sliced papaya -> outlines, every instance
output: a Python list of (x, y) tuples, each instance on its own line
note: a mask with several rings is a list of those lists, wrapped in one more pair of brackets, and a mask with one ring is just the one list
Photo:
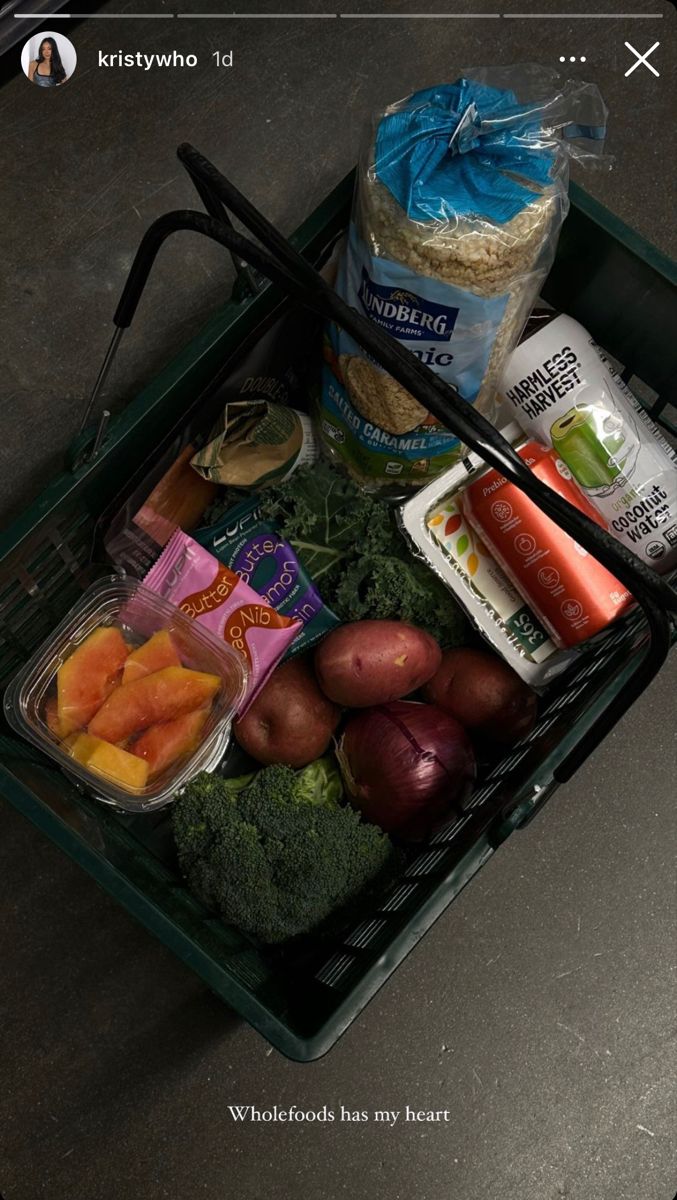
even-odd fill
[(183, 715), (173, 720), (151, 725), (136, 741), (132, 747), (132, 753), (144, 759), (148, 763), (150, 777), (156, 776), (181, 757), (196, 750), (200, 742), (200, 736), (209, 713), (209, 708), (204, 708)]
[(62, 738), (61, 726), (59, 718), (57, 696), (54, 694), (49, 696), (45, 704), (45, 721), (50, 731), (58, 738)]
[(119, 681), (119, 675), (130, 650), (118, 628), (102, 626), (94, 631), (70, 656), (57, 671), (57, 708), (60, 734), (63, 738), (75, 730), (86, 726)]
[(167, 667), (181, 665), (181, 659), (175, 644), (168, 630), (161, 630), (131, 653), (125, 661), (122, 679), (123, 686), (134, 680)]
[(93, 718), (88, 727), (91, 734), (114, 743), (161, 721), (170, 721), (184, 714), (209, 705), (221, 687), (221, 677), (181, 667), (168, 667), (118, 687), (112, 692)]
[(71, 743), (69, 748), (71, 756), (83, 765), (87, 765), (88, 760), (101, 743), (102, 740), (87, 733), (80, 733), (69, 739)]
[(88, 733), (79, 735), (71, 748), (71, 754), (78, 762), (123, 786), (135, 789), (141, 789), (146, 785), (149, 769), (147, 762), (123, 749)]

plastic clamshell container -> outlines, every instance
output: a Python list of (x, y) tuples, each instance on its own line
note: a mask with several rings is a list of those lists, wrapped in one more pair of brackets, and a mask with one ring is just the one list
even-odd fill
[[(212, 770), (227, 747), (231, 722), (245, 694), (248, 671), (246, 662), (236, 650), (184, 615), (177, 607), (130, 579), (113, 575), (92, 585), (11, 682), (6, 691), (4, 701), (5, 716), (13, 729), (46, 753), (103, 802), (130, 813), (144, 813), (169, 805), (183, 785), (201, 770)], [(169, 631), (184, 667), (220, 677), (221, 685), (213, 700), (196, 748), (165, 768), (141, 788), (128, 787), (101, 772), (79, 762), (70, 754), (68, 745), (49, 729), (46, 714), (47, 697), (55, 694), (57, 672), (74, 651), (99, 627), (117, 627), (133, 650), (159, 631)]]

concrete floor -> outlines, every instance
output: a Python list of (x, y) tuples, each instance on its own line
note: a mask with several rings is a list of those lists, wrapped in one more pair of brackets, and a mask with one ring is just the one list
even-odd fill
[[(6, 1200), (158, 1200), (162, 1197), (354, 1197), (394, 1200), (667, 1200), (674, 1192), (674, 991), (676, 897), (673, 881), (675, 745), (667, 728), (677, 672), (673, 663), (571, 784), (562, 789), (530, 828), (507, 842), (325, 1060), (303, 1068), (281, 1059), (7, 805), (0, 806), (0, 1004), (1, 1008), (0, 1191)], [(674, 97), (674, 9), (666, 3), (633, 1), (631, 11), (664, 12), (664, 22), (622, 21), (90, 21), (75, 28), (79, 67), (70, 85), (46, 97), (17, 76), (1, 91), (0, 202), (10, 217), (0, 227), (5, 298), (0, 301), (5, 388), (1, 443), (0, 502), (8, 514), (26, 503), (55, 471), (109, 336), (111, 314), (141, 232), (157, 214), (194, 201), (172, 154), (188, 138), (223, 167), (285, 231), (291, 230), (352, 164), (366, 115), (376, 106), (477, 63), (539, 60), (557, 67), (559, 54), (586, 54), (585, 75), (599, 84), (611, 110), (609, 148), (617, 157), (615, 172), (586, 175), (582, 182), (624, 220), (676, 257), (665, 134)], [(112, 403), (134, 394), (227, 292), (228, 276), (220, 254), (186, 240), (182, 257), (164, 254), (107, 390)], [(369, 1108), (448, 1108), (452, 1119), (440, 1127), (233, 1125), (226, 1106), (236, 1103)], [(173, 73), (97, 69), (97, 51), (175, 49), (199, 54), (200, 69)], [(627, 39), (643, 51), (658, 39), (659, 80), (641, 66), (628, 77)], [(235, 50), (233, 70), (214, 67), (208, 56), (214, 49)], [(387, 11), (439, 11), (440, 5), (392, 1)], [(178, 4), (125, 4), (130, 11), (176, 11)], [(519, 11), (543, 11), (544, 4), (521, 1)], [(321, 11), (322, 6), (295, 2), (295, 11)], [(463, 11), (485, 11), (466, 0)]]

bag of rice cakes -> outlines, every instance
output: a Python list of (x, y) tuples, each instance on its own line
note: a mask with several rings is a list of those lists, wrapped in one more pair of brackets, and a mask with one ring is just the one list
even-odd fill
[[(496, 390), (504, 360), (515, 345), (553, 259), (559, 231), (568, 209), (568, 158), (600, 161), (607, 112), (596, 86), (578, 82), (560, 82), (555, 72), (530, 66), (473, 72), (451, 84), (425, 89), (388, 108), (377, 121), (360, 164), (348, 238), (339, 267), (337, 291), (351, 305), (404, 344), (491, 420), (497, 411)], [(326, 329), (319, 423), (326, 446), (365, 487), (419, 487), (462, 457), (462, 445), (424, 407), (360, 348), (353, 338), (333, 324)]]

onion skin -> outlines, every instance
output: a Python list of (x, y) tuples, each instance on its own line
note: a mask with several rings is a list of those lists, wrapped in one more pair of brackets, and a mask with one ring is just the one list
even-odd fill
[(462, 726), (452, 717), (434, 705), (405, 701), (398, 701), (364, 710), (350, 718), (337, 747), (337, 757), (348, 797), (367, 821), (408, 840), (422, 840), (456, 808), (460, 810), (475, 778), (475, 760), (471, 742)]

